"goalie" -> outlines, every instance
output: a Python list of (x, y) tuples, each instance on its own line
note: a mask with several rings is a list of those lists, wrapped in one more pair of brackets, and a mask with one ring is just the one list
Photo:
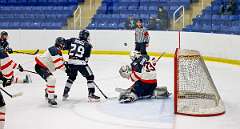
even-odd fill
[(126, 90), (124, 90), (120, 91), (119, 102), (122, 103), (128, 103), (133, 102), (139, 99), (150, 98), (168, 98), (171, 94), (168, 92), (166, 87), (157, 87), (156, 71), (155, 67), (158, 60), (159, 59), (153, 58), (149, 60), (148, 61), (149, 57), (148, 55), (142, 55), (137, 51), (132, 51), (130, 55), (132, 62), (130, 66), (128, 65), (122, 66), (119, 71), (121, 77), (132, 80), (134, 83), (131, 87)]

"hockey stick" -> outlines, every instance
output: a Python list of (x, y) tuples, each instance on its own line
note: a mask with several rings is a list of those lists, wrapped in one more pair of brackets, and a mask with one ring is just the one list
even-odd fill
[(95, 85), (97, 88), (101, 93), (104, 97), (105, 99), (109, 99), (103, 92), (97, 85)]
[(34, 53), (24, 52), (18, 51), (14, 51), (12, 52), (23, 54), (31, 55), (35, 55), (39, 53), (39, 49), (37, 49)]
[(162, 52), (164, 53), (160, 53), (162, 54), (158, 57), (157, 62), (166, 54), (166, 52)]
[(22, 92), (17, 93), (12, 95), (12, 94), (9, 93), (1, 87), (0, 88), (1, 90), (10, 97), (13, 98), (20, 96), (24, 95), (23, 94)]
[(34, 74), (38, 74), (38, 73), (33, 71), (27, 70), (22, 70), (25, 72), (33, 73)]

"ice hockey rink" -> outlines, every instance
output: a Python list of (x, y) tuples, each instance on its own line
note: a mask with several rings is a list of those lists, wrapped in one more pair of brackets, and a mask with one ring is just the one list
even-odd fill
[[(196, 117), (175, 115), (173, 112), (173, 95), (171, 98), (163, 100), (143, 100), (130, 104), (119, 104), (117, 99), (109, 100), (104, 99), (97, 90), (97, 94), (101, 97), (101, 102), (97, 103), (89, 103), (87, 97), (87, 91), (86, 80), (80, 76), (78, 77), (71, 90), (69, 101), (61, 101), (63, 89), (67, 78), (65, 73), (61, 71), (56, 72), (55, 74), (57, 81), (58, 108), (53, 108), (49, 107), (44, 97), (45, 82), (37, 75), (31, 74), (32, 78), (32, 84), (14, 84), (14, 87), (7, 87), (6, 90), (12, 93), (23, 92), (23, 96), (12, 99), (5, 95), (4, 96), (7, 104), (6, 121), (6, 129), (221, 129), (240, 129), (240, 116), (240, 94), (239, 96), (240, 87), (237, 85), (240, 84), (240, 67), (238, 66), (213, 62), (206, 62), (208, 68), (218, 90), (224, 102), (226, 108), (226, 112), (223, 116), (207, 117)], [(118, 69), (125, 64), (129, 64), (130, 60), (128, 56), (107, 55), (93, 55), (89, 63), (95, 75), (96, 82), (103, 91), (108, 97), (117, 97), (118, 93), (113, 90), (117, 87), (126, 88), (130, 86), (132, 82), (121, 78), (118, 73)], [(167, 86), (171, 93), (173, 90), (173, 58), (161, 58), (157, 65), (158, 77), (158, 86)], [(12, 55), (12, 57), (16, 62), (21, 63), (24, 68), (27, 69), (33, 70), (34, 62), (34, 56), (24, 55)], [(15, 73), (19, 75), (23, 73)]]

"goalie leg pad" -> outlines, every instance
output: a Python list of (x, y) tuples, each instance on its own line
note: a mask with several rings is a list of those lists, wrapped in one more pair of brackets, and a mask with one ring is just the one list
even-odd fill
[(132, 90), (138, 97), (151, 96), (153, 95), (153, 92), (156, 87), (157, 87), (157, 83), (149, 84), (144, 83), (140, 81), (136, 81), (134, 85), (133, 84), (133, 88)]
[(156, 87), (153, 93), (153, 96), (158, 98), (159, 97), (169, 97), (171, 94), (168, 92), (167, 87)]

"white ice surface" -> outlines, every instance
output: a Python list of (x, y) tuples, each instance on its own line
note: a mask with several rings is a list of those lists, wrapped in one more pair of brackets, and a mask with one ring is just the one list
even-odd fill
[[(4, 95), (5, 100), (7, 104), (6, 121), (6, 129), (221, 129), (240, 129), (240, 85), (240, 67), (236, 66), (211, 62), (207, 62), (207, 65), (219, 92), (226, 106), (226, 113), (222, 116), (203, 118), (174, 115), (173, 112), (173, 100), (172, 98), (164, 100), (145, 100), (136, 102), (132, 104), (119, 104), (116, 99), (114, 100), (105, 100), (98, 91), (95, 93), (102, 97), (101, 103), (91, 103), (87, 102), (87, 91), (86, 80), (80, 76), (78, 77), (73, 86), (70, 93), (70, 97), (68, 101), (61, 101), (63, 89), (67, 78), (65, 72), (59, 71), (54, 74), (57, 79), (57, 91), (59, 107), (57, 108), (53, 108), (49, 107), (44, 97), (45, 82), (37, 75), (31, 74), (33, 79), (33, 83), (28, 85), (26, 84), (15, 84), (15, 86), (6, 88), (10, 93), (24, 92), (23, 96), (12, 99)], [(118, 70), (121, 65), (128, 64), (130, 61), (127, 56), (93, 55), (90, 61), (90, 65), (95, 75), (95, 81), (108, 97), (115, 97), (119, 94), (113, 90), (117, 87), (128, 88), (132, 83), (127, 80), (122, 79), (118, 74)], [(158, 71), (158, 82), (159, 86), (167, 86), (172, 93), (173, 89), (173, 58), (162, 58), (159, 62), (157, 67)], [(13, 55), (12, 57), (15, 61), (21, 63), (25, 69), (34, 70), (34, 57), (25, 55)], [(19, 75), (23, 73), (15, 73)]]

